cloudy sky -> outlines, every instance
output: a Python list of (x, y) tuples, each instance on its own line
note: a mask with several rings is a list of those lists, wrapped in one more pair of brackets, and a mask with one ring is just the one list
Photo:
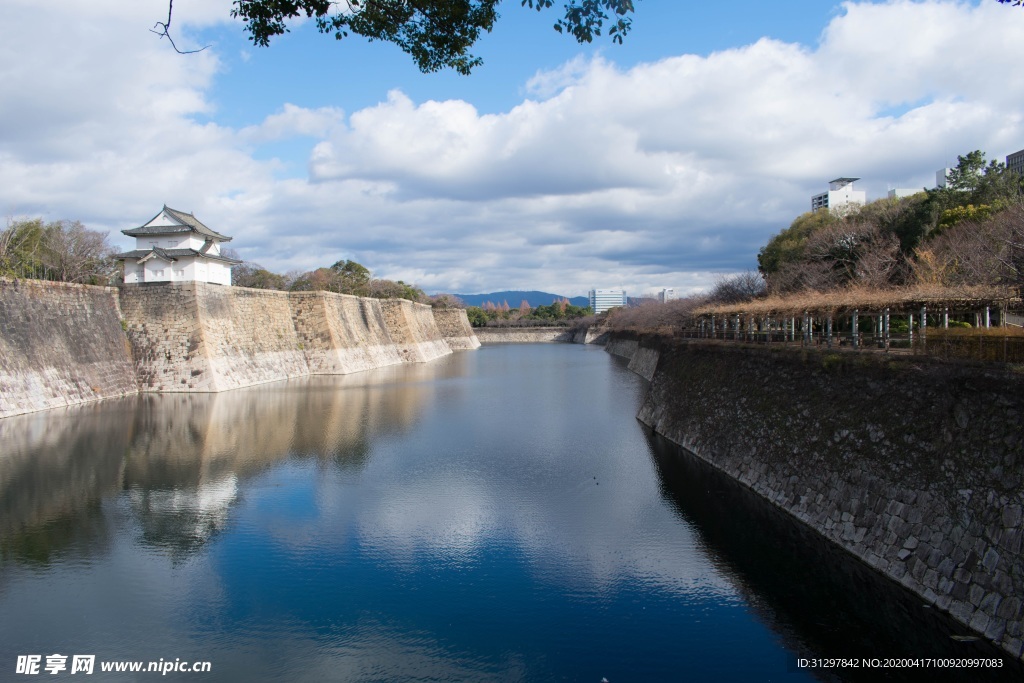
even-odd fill
[(176, 0), (172, 31), (180, 47), (211, 47), (184, 57), (148, 30), (167, 13), (166, 0), (5, 0), (0, 57), (0, 205), (7, 218), (76, 219), (95, 229), (110, 230), (115, 246), (129, 246), (119, 230), (141, 225), (166, 203), (229, 235), (241, 256), (281, 273), (354, 258), (378, 276), (415, 282), (429, 292), (540, 289), (573, 296), (595, 287), (625, 287), (632, 295), (671, 286), (684, 291), (708, 286), (716, 276), (756, 267), (756, 252), (771, 235), (787, 225), (834, 176), (857, 176), (872, 199), (895, 187), (931, 187), (935, 172), (975, 148), (997, 159), (1024, 147), (1024, 73), (1017, 64), (1024, 33), (1024, 10), (985, 0), (733, 2), (711, 3), (642, 0), (624, 47), (602, 40), (584, 48), (550, 29), (558, 10), (536, 13), (506, 0), (497, 28), (477, 46), (485, 62), (472, 76), (421, 73), (392, 45), (321, 37), (307, 21), (267, 48), (253, 48), (230, 13), (231, 0)]

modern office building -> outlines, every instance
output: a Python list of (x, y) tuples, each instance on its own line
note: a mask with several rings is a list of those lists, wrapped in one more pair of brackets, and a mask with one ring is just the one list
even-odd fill
[(612, 289), (594, 289), (589, 291), (589, 306), (594, 314), (598, 314), (615, 307), (625, 306), (627, 302), (626, 292), (624, 290)]
[(658, 298), (661, 303), (677, 299), (678, 297), (674, 289), (670, 288), (666, 288), (661, 291)]
[(950, 168), (944, 168), (936, 171), (936, 188), (941, 188), (943, 189), (947, 187), (948, 178), (953, 169)]
[(844, 177), (835, 179), (829, 182), (829, 191), (813, 196), (811, 202), (811, 210), (816, 211), (823, 209), (841, 213), (847, 208), (853, 206), (862, 206), (866, 204), (866, 192), (855, 190), (853, 183), (861, 178), (848, 178)]
[(923, 192), (923, 189), (903, 188), (896, 188), (888, 190), (888, 199), (896, 199), (908, 197)]
[(1006, 157), (1006, 164), (1007, 168), (1021, 175), (1024, 175), (1024, 150), (1019, 151), (1011, 154)]

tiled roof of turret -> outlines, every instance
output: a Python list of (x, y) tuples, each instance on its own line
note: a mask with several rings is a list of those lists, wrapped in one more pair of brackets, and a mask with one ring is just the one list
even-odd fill
[(192, 249), (167, 249), (156, 247), (157, 248), (142, 250), (134, 250), (127, 252), (117, 254), (113, 257), (119, 260), (136, 259), (143, 259), (149, 256), (158, 256), (168, 261), (175, 261), (183, 257), (197, 257), (232, 264), (239, 264), (243, 261), (220, 255), (216, 255), (202, 252)]
[(135, 237), (149, 235), (172, 234), (184, 232), (195, 232), (204, 236), (216, 238), (221, 241), (230, 241), (232, 238), (216, 232), (204, 225), (190, 213), (187, 213), (170, 208), (164, 205), (163, 210), (146, 223), (153, 222), (162, 212), (181, 224), (176, 226), (154, 226), (144, 225), (137, 228), (123, 230), (122, 234)]

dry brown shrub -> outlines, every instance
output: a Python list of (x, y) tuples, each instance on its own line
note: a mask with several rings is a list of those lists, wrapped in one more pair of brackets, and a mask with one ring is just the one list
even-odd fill
[(707, 300), (702, 296), (694, 296), (670, 301), (664, 303), (654, 302), (631, 308), (614, 309), (609, 313), (606, 323), (607, 330), (616, 331), (665, 332), (675, 329), (689, 327), (692, 323), (694, 310)]

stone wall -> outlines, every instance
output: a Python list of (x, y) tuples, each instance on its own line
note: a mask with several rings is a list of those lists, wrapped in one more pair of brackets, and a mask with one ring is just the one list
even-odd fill
[(142, 390), (163, 392), (220, 391), (311, 374), (292, 316), (289, 294), (284, 292), (221, 286), (194, 282), (184, 284), (160, 283), (130, 285), (121, 288), (120, 301)]
[(673, 344), (642, 341), (636, 348), (660, 357), (638, 419), (745, 485), (890, 578), (1017, 657), (1022, 655), (1024, 576), (1024, 517), (1024, 450), (1020, 426), (1024, 408), (1024, 375), (999, 368), (948, 364), (917, 358), (783, 349), (745, 348), (696, 342)]
[(475, 334), (469, 322), (465, 309), (434, 309), (433, 314), (435, 322), (443, 338), (452, 350), (471, 350), (480, 347), (480, 341)]
[(313, 374), (346, 374), (404, 362), (426, 362), (451, 353), (451, 347), (468, 350), (479, 346), (462, 310), (440, 315), (445, 334), (438, 329), (433, 308), (404, 300), (380, 301), (324, 292), (291, 293), (196, 283), (158, 283), (129, 285), (117, 289), (28, 280), (0, 280), (0, 417), (128, 394), (143, 392), (215, 392)]
[(607, 341), (605, 345), (605, 351), (613, 355), (626, 358), (631, 359), (637, 351), (639, 347), (639, 343), (636, 339), (630, 338), (617, 337)]
[(431, 306), (415, 303), (402, 299), (379, 300), (384, 322), (392, 341), (404, 362), (426, 362), (451, 353), (435, 323)]
[(195, 283), (186, 286), (196, 287), (199, 317), (203, 327), (204, 339), (212, 370), (217, 382), (217, 390), (226, 390), (309, 375), (310, 371), (293, 320), (289, 294), (285, 292), (222, 286), (205, 283)]
[(558, 342), (569, 343), (573, 341), (573, 332), (567, 328), (551, 327), (529, 328), (516, 328), (482, 327), (475, 330), (477, 336), (482, 344), (509, 343), (554, 343)]
[(379, 300), (325, 292), (303, 292), (290, 294), (293, 319), (311, 374), (346, 374), (401, 363), (402, 358), (388, 333)]
[(11, 280), (0, 278), (0, 418), (14, 415), (136, 393), (138, 389), (131, 356), (121, 327), (116, 289), (30, 280)]

